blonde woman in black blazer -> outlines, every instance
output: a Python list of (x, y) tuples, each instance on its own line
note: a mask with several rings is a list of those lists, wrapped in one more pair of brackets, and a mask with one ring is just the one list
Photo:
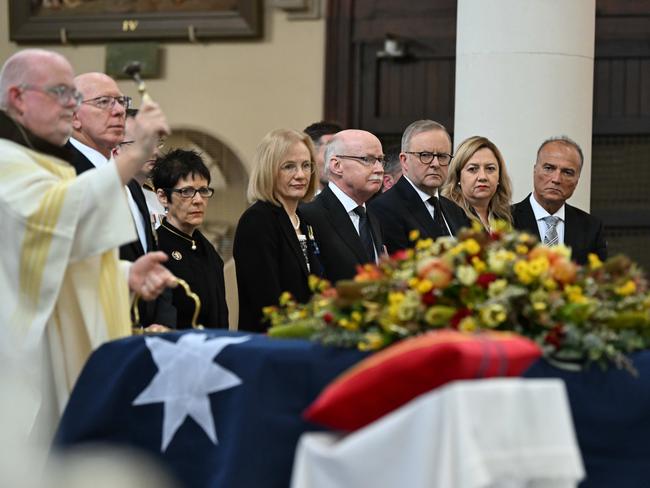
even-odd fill
[(300, 202), (312, 200), (318, 182), (314, 174), (314, 149), (310, 138), (304, 133), (288, 129), (278, 129), (271, 132), (264, 137), (257, 149), (248, 189), (248, 199), (254, 203), (240, 218), (235, 235), (233, 253), (235, 259), (239, 302), (239, 329), (262, 332), (266, 331), (268, 324), (262, 322), (262, 310), (265, 306), (276, 305), (282, 292), (289, 291), (299, 302), (307, 301), (311, 294), (308, 285), (308, 274), (321, 274), (320, 264), (317, 258), (318, 251), (311, 228), (301, 217), (298, 207)]

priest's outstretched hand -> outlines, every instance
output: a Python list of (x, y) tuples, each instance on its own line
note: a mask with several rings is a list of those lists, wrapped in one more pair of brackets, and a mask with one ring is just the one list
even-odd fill
[(159, 251), (148, 253), (137, 259), (130, 267), (128, 282), (130, 290), (140, 295), (143, 300), (153, 300), (167, 287), (173, 287), (177, 286), (177, 279), (163, 264), (168, 258), (164, 252)]

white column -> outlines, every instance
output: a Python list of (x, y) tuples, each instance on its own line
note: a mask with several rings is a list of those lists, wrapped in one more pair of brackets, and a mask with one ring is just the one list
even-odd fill
[(588, 211), (590, 200), (592, 118), (595, 23), (595, 0), (458, 0), (454, 146), (471, 135), (487, 136), (502, 151), (514, 188), (513, 201), (518, 202), (532, 190), (532, 171), (537, 149), (542, 141), (551, 136), (568, 135), (582, 147), (585, 158), (579, 184), (570, 203)]

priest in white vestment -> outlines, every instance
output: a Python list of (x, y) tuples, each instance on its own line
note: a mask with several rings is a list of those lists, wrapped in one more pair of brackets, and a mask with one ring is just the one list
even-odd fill
[(0, 73), (0, 229), (3, 247), (0, 257), (0, 355), (18, 362), (30, 395), (30, 401), (22, 406), (27, 430), (46, 439), (50, 438), (80, 370), (91, 351), (106, 341), (130, 334), (129, 288), (150, 300), (176, 280), (160, 263), (167, 259), (163, 253), (152, 253), (131, 264), (118, 261), (117, 247), (136, 238), (124, 187), (151, 153), (160, 135), (170, 132), (165, 117), (155, 103), (144, 103), (137, 118), (136, 143), (110, 164), (76, 177), (63, 146), (72, 131), (72, 115), (83, 100), (83, 95), (74, 88), (72, 67), (63, 56), (49, 51), (30, 49), (19, 52), (8, 59)]

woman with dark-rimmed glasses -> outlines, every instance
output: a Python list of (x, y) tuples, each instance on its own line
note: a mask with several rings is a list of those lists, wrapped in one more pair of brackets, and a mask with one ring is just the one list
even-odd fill
[[(201, 309), (197, 322), (207, 327), (228, 328), (228, 312), (225, 296), (223, 261), (213, 246), (197, 228), (203, 223), (208, 200), (215, 192), (210, 186), (210, 173), (199, 154), (190, 150), (175, 149), (157, 160), (152, 172), (152, 180), (160, 202), (166, 210), (166, 216), (157, 230), (159, 249), (165, 252), (169, 258), (165, 264), (176, 276), (185, 280), (201, 300)], [(174, 289), (173, 303), (177, 310), (177, 329), (190, 328), (195, 307), (194, 303), (180, 286)]]
[(254, 203), (240, 218), (235, 235), (233, 252), (236, 267), (239, 305), (239, 329), (264, 332), (269, 326), (262, 322), (263, 308), (277, 304), (283, 291), (289, 291), (300, 302), (308, 300), (311, 294), (308, 284), (308, 274), (321, 274), (320, 265), (316, 257), (317, 251), (311, 228), (301, 215), (298, 206), (300, 202), (312, 200), (318, 180), (315, 175), (314, 149), (310, 138), (304, 133), (288, 129), (277, 129), (267, 134), (258, 146), (248, 189), (248, 199)]

